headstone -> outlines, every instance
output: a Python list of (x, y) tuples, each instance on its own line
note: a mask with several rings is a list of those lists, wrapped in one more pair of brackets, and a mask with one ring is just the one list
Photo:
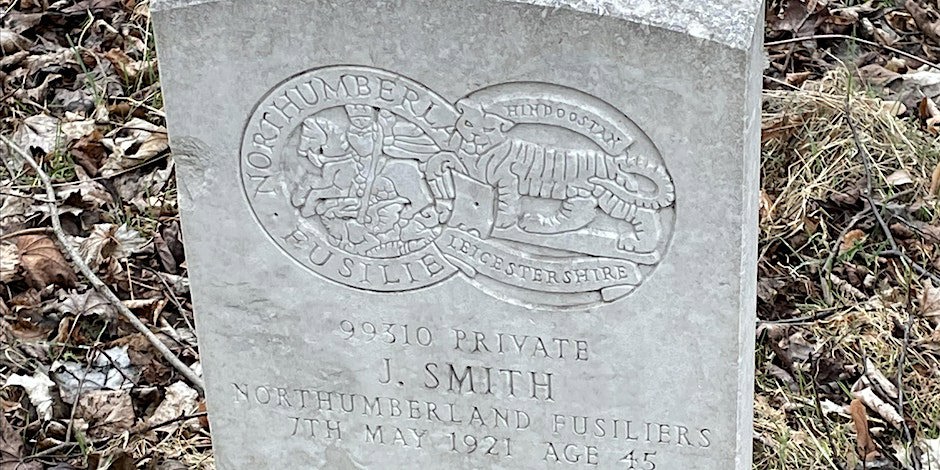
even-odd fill
[(219, 469), (517, 469), (576, 468), (707, 470), (750, 468), (762, 27), (760, 0), (405, 0), (399, 1), (153, 0), (153, 12), (171, 141), (176, 158), (181, 208), (217, 464)]

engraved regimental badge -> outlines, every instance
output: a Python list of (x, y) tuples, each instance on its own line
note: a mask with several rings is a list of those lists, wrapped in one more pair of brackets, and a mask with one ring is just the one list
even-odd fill
[(673, 229), (675, 190), (662, 157), (647, 136), (619, 110), (593, 96), (563, 86), (532, 82), (497, 84), (472, 93), (452, 104), (418, 82), (388, 71), (366, 67), (338, 66), (309, 70), (278, 85), (260, 101), (246, 125), (241, 150), (240, 166), (245, 193), (257, 220), (277, 246), (302, 265), (324, 277), (353, 288), (382, 292), (401, 292), (429, 286), (459, 274), (496, 298), (524, 306), (555, 308), (592, 306), (622, 298), (637, 288), (663, 258)]

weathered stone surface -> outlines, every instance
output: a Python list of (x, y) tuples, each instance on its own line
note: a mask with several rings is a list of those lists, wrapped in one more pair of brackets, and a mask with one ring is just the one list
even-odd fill
[(198, 1), (162, 0), (153, 5), (171, 142), (177, 158), (180, 201), (219, 469), (268, 468), (490, 468), (749, 469), (750, 447), (761, 55), (758, 0), (560, 1)]

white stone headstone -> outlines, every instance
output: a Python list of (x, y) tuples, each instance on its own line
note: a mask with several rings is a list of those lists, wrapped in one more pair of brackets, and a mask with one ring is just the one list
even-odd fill
[(629, 470), (750, 469), (761, 73), (762, 11), (759, 0), (403, 0), (399, 1), (153, 0), (153, 12), (171, 142), (175, 153), (184, 230), (217, 464), (219, 469), (491, 469), (602, 468)]

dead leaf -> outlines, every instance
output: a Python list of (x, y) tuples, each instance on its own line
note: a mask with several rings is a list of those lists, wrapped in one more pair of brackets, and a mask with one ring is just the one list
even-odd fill
[[(152, 426), (157, 425), (185, 415), (190, 415), (198, 412), (198, 393), (183, 382), (176, 382), (166, 388), (166, 395), (151, 417), (146, 420), (146, 426)], [(163, 432), (171, 433), (181, 426), (187, 429), (195, 431), (201, 427), (198, 419), (193, 418), (181, 422), (173, 423), (154, 429)]]
[(29, 151), (37, 147), (45, 154), (50, 153), (73, 140), (79, 139), (95, 130), (95, 121), (88, 119), (84, 119), (73, 113), (68, 113), (64, 120), (43, 113), (27, 117), (20, 122), (13, 134), (13, 139), (20, 147)]
[(128, 389), (134, 386), (139, 374), (137, 370), (132, 365), (126, 347), (113, 347), (106, 350), (95, 350), (90, 353), (90, 364), (71, 361), (53, 363), (50, 369), (52, 371), (51, 378), (57, 383), (60, 396), (64, 402), (71, 404), (77, 399), (79, 392), (84, 393), (88, 391), (105, 389), (114, 390)]
[(773, 201), (771, 197), (762, 189), (759, 194), (759, 199), (760, 207), (759, 205), (760, 217), (761, 220), (772, 216)]
[(190, 466), (178, 460), (172, 459), (166, 459), (161, 462), (159, 466), (156, 470), (190, 470)]
[(808, 70), (803, 72), (788, 73), (787, 72), (785, 82), (798, 88), (800, 86), (814, 74)]
[(205, 399), (200, 399), (197, 410), (198, 413), (203, 413), (203, 415), (199, 417), (199, 421), (201, 425), (204, 429), (209, 430), (210, 428), (210, 424), (208, 420), (207, 413), (207, 407)]
[(877, 386), (880, 391), (890, 399), (895, 400), (900, 396), (896, 385), (881, 372), (870, 358), (865, 358), (865, 372), (863, 378), (869, 382), (862, 382), (868, 385), (873, 384)]
[(857, 437), (856, 449), (860, 457), (865, 461), (872, 460), (877, 454), (877, 446), (872, 439), (870, 434), (867, 413), (864, 405), (860, 399), (853, 399), (850, 405), (850, 413), (856, 429)]
[(895, 81), (901, 79), (901, 75), (878, 64), (870, 64), (859, 68), (858, 72), (861, 79), (868, 84), (879, 86), (888, 86)]
[(118, 226), (114, 224), (96, 224), (93, 228), (92, 233), (80, 242), (79, 249), (85, 262), (92, 266), (97, 267), (107, 259), (112, 258), (122, 260), (141, 250), (148, 242), (135, 230), (131, 229), (125, 225)]
[[(78, 211), (81, 212), (81, 209), (90, 209), (90, 212), (94, 212), (100, 208), (113, 204), (114, 200), (111, 194), (102, 184), (88, 176), (83, 168), (76, 166), (75, 171), (77, 181), (73, 182), (59, 191), (59, 197), (69, 203), (77, 202), (70, 197), (78, 193), (82, 204)], [(64, 207), (72, 207), (60, 205), (60, 211)], [(47, 211), (48, 205), (43, 205)]]
[(893, 72), (898, 73), (905, 73), (908, 69), (907, 63), (903, 60), (896, 57), (891, 57), (885, 65), (885, 68)]
[(3, 413), (0, 413), (0, 467), (4, 470), (42, 470), (42, 465), (37, 461), (23, 461), (25, 449), (21, 435), (7, 421)]
[(96, 176), (107, 155), (107, 150), (100, 141), (103, 137), (100, 131), (96, 130), (82, 137), (70, 147), (70, 153), (77, 163), (82, 166), (89, 175)]
[(870, 387), (861, 388), (862, 381), (858, 381), (853, 387), (852, 395), (857, 399), (896, 429), (900, 429), (903, 424), (903, 419), (892, 404), (888, 403), (882, 398)]
[(145, 213), (160, 209), (164, 204), (171, 203), (174, 199), (168, 198), (165, 189), (170, 180), (174, 167), (172, 160), (167, 162), (166, 168), (161, 169), (157, 166), (147, 172), (130, 172), (117, 176), (112, 180), (115, 188), (123, 201), (137, 207), (140, 212)]
[(46, 155), (55, 149), (60, 138), (58, 131), (59, 125), (59, 119), (45, 114), (38, 114), (23, 119), (16, 128), (13, 134), (13, 141), (20, 147), (25, 150), (30, 151), (35, 148), (40, 149)]
[(112, 152), (108, 160), (101, 168), (101, 174), (105, 176), (111, 176), (123, 170), (137, 166), (146, 162), (169, 148), (167, 133), (165, 128), (137, 118), (133, 118), (123, 127), (110, 134), (100, 142)]
[(16, 244), (20, 254), (20, 262), (26, 274), (28, 281), (35, 287), (40, 289), (52, 283), (68, 287), (76, 285), (77, 278), (71, 267), (66, 261), (56, 245), (51, 238), (45, 235), (23, 235), (16, 238)]
[(922, 315), (926, 317), (940, 317), (940, 287), (934, 287), (930, 281), (926, 281), (921, 295), (919, 301), (920, 310)]
[(930, 185), (928, 190), (928, 194), (938, 196), (940, 196), (940, 163), (933, 169)]
[(872, 34), (878, 42), (884, 45), (892, 46), (898, 43), (901, 38), (899, 34), (895, 31), (889, 27), (886, 26), (882, 27), (874, 27)]
[(27, 39), (19, 34), (9, 29), (4, 28), (0, 30), (0, 49), (4, 54), (8, 54), (27, 49), (31, 46), (31, 42)]
[(910, 184), (914, 182), (910, 174), (904, 169), (900, 169), (887, 176), (885, 181), (890, 185), (895, 186), (900, 186)]
[(68, 112), (65, 120), (61, 121), (59, 130), (64, 139), (67, 143), (84, 137), (97, 131), (95, 121), (91, 119), (83, 119), (83, 117), (74, 113)]
[(889, 88), (890, 90), (891, 99), (901, 101), (904, 105), (910, 109), (921, 109), (921, 117), (926, 120), (926, 116), (922, 109), (924, 97), (931, 97), (936, 100), (940, 95), (940, 73), (929, 69), (922, 69), (909, 72), (903, 75), (899, 75), (900, 79), (891, 83)]
[(122, 74), (123, 78), (127, 81), (135, 80), (145, 65), (143, 61), (135, 61), (128, 56), (125, 52), (116, 48), (110, 50), (104, 54), (105, 58), (110, 61), (115, 70)]
[(134, 425), (136, 418), (129, 390), (94, 390), (92, 391), (84, 392), (79, 396), (76, 411), (76, 417), (83, 419), (89, 424), (87, 435), (93, 439), (118, 435), (128, 430)]
[(842, 255), (850, 251), (860, 244), (864, 242), (867, 236), (863, 230), (855, 229), (846, 233), (840, 246), (839, 254)]
[(932, 15), (930, 11), (923, 7), (916, 0), (907, 0), (904, 6), (911, 15), (917, 25), (924, 34), (935, 42), (940, 43), (940, 19), (936, 19), (936, 12)]
[(920, 103), (919, 109), (920, 115), (925, 121), (928, 132), (935, 135), (940, 135), (940, 109), (934, 100), (929, 97), (924, 97)]
[(16, 278), (17, 270), (20, 263), (19, 258), (19, 254), (16, 246), (11, 243), (3, 242), (0, 246), (0, 283), (8, 283)]
[(45, 421), (51, 420), (53, 416), (53, 406), (54, 402), (51, 393), (51, 391), (55, 384), (46, 374), (40, 371), (36, 371), (33, 376), (27, 376), (14, 374), (7, 378), (4, 386), (18, 386), (23, 388), (26, 392), (32, 405), (36, 408), (38, 415)]
[(151, 298), (122, 300), (122, 304), (124, 304), (129, 309), (134, 310), (141, 309), (152, 306), (158, 303), (163, 299), (155, 297)]
[(872, 5), (873, 2), (870, 0), (862, 4), (839, 8), (835, 8), (830, 11), (832, 15), (844, 17), (848, 19), (852, 22), (859, 21), (862, 15), (871, 13), (877, 11), (877, 8)]
[[(896, 458), (907, 468), (920, 468), (923, 470), (940, 470), (940, 438), (934, 439), (918, 439), (910, 445), (897, 444), (893, 445)], [(915, 467), (914, 461), (919, 461), (921, 467)], [(916, 457), (919, 453), (919, 459)]]
[(36, 214), (41, 213), (43, 209), (48, 210), (48, 204), (39, 203), (28, 194), (17, 190), (10, 189), (0, 193), (0, 232), (5, 233), (11, 233), (22, 228), (26, 228), (25, 224), (28, 219)]
[(122, 337), (110, 343), (114, 346), (120, 346), (126, 348), (128, 358), (131, 365), (140, 371), (141, 379), (146, 383), (156, 384), (157, 383), (165, 383), (173, 374), (172, 369), (165, 365), (160, 354), (150, 341), (141, 334), (136, 333)]
[(117, 315), (117, 310), (110, 302), (93, 289), (91, 289), (83, 293), (71, 293), (67, 295), (66, 299), (57, 306), (57, 310), (65, 314), (70, 314), (78, 316), (85, 315), (95, 315), (100, 316), (106, 319), (114, 319)]
[(906, 114), (908, 110), (907, 106), (901, 101), (889, 100), (885, 100), (881, 102), (881, 110), (886, 113), (891, 114), (898, 117), (902, 116)]

